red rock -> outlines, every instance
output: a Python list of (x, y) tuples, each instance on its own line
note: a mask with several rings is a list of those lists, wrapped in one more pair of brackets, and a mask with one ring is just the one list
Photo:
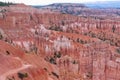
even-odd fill
[(1, 40), (0, 41), (0, 65), (3, 67), (0, 67), (0, 80), (5, 80), (5, 78), (9, 78), (10, 79), (15, 78), (15, 80), (20, 80), (18, 72), (19, 73), (26, 74), (29, 75), (23, 79), (27, 80), (119, 80), (120, 78), (120, 74), (119, 76), (120, 70), (120, 57), (119, 53), (120, 41), (120, 30), (119, 26), (120, 24), (119, 20), (115, 19), (115, 20), (111, 19), (111, 20), (107, 19), (101, 20), (88, 17), (87, 18), (64, 14), (52, 12), (47, 13), (47, 11), (41, 10), (41, 12), (38, 10), (29, 6), (24, 5), (20, 4), (22, 5), (16, 5), (8, 7), (2, 7), (7, 10), (7, 11), (1, 14), (0, 21), (0, 36), (2, 36)]

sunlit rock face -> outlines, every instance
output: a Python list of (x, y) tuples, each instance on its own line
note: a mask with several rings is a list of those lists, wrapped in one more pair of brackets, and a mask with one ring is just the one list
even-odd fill
[(91, 17), (83, 17), (60, 13), (58, 12), (54, 12), (47, 10), (41, 10), (28, 6), (21, 4), (17, 5), (13, 5), (8, 7), (0, 7), (1, 10), (6, 10), (2, 12), (0, 12), (0, 80), (119, 80), (120, 78), (120, 42), (120, 18), (116, 17), (114, 19), (110, 17), (102, 19)]

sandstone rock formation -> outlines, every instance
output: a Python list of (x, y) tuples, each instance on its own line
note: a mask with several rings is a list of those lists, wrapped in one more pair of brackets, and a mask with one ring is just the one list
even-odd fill
[(13, 5), (8, 7), (2, 7), (0, 8), (1, 10), (5, 9), (5, 12), (0, 12), (0, 48), (0, 80), (119, 80), (120, 78), (120, 22), (120, 18), (114, 18), (114, 19), (111, 17), (106, 19), (106, 18), (102, 19), (91, 17), (85, 17), (66, 14), (61, 13), (57, 12), (57, 13), (51, 11), (47, 11), (41, 10), (28, 6), (21, 4), (17, 5)]

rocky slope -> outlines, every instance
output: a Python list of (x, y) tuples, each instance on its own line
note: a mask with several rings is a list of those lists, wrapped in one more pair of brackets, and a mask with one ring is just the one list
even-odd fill
[(0, 7), (0, 67), (0, 80), (119, 80), (120, 78), (120, 22), (120, 18), (118, 17), (111, 18), (107, 19), (105, 17), (101, 17), (104, 19), (95, 18), (86, 16), (86, 17), (82, 16), (78, 16), (66, 14), (61, 13), (48, 10), (41, 10), (27, 6), (23, 4), (17, 4), (19, 5), (14, 5), (7, 7)]
[[(88, 16), (90, 17), (91, 15), (91, 17), (102, 18), (102, 19), (107, 18), (116, 17), (120, 17), (120, 11), (119, 6), (118, 4), (118, 8), (113, 8), (115, 7), (111, 8), (113, 7), (101, 8), (91, 8), (92, 4), (94, 6), (96, 4), (97, 4), (96, 7), (100, 5), (101, 5), (102, 7), (102, 2), (98, 2), (94, 3), (90, 3), (82, 4), (77, 3), (79, 4), (73, 3), (55, 3), (50, 5), (42, 6), (33, 6), (40, 9), (41, 11), (41, 9), (45, 9), (50, 10), (56, 12), (60, 12), (64, 14), (69, 14), (83, 16), (87, 17), (85, 16), (89, 17)], [(116, 5), (115, 4), (113, 0), (113, 5), (110, 6)], [(119, 1), (117, 2), (116, 3), (116, 4), (120, 2)], [(105, 4), (105, 2), (103, 2), (103, 4)], [(107, 6), (107, 4), (105, 5), (103, 6)], [(112, 2), (111, 3), (112, 5)]]

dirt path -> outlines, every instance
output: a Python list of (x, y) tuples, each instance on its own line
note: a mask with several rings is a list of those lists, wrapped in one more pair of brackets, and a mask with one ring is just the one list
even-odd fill
[(4, 73), (1, 75), (0, 76), (0, 80), (5, 80), (8, 75), (16, 73), (22, 70), (33, 66), (31, 65), (23, 65), (22, 67), (8, 71), (9, 72)]

